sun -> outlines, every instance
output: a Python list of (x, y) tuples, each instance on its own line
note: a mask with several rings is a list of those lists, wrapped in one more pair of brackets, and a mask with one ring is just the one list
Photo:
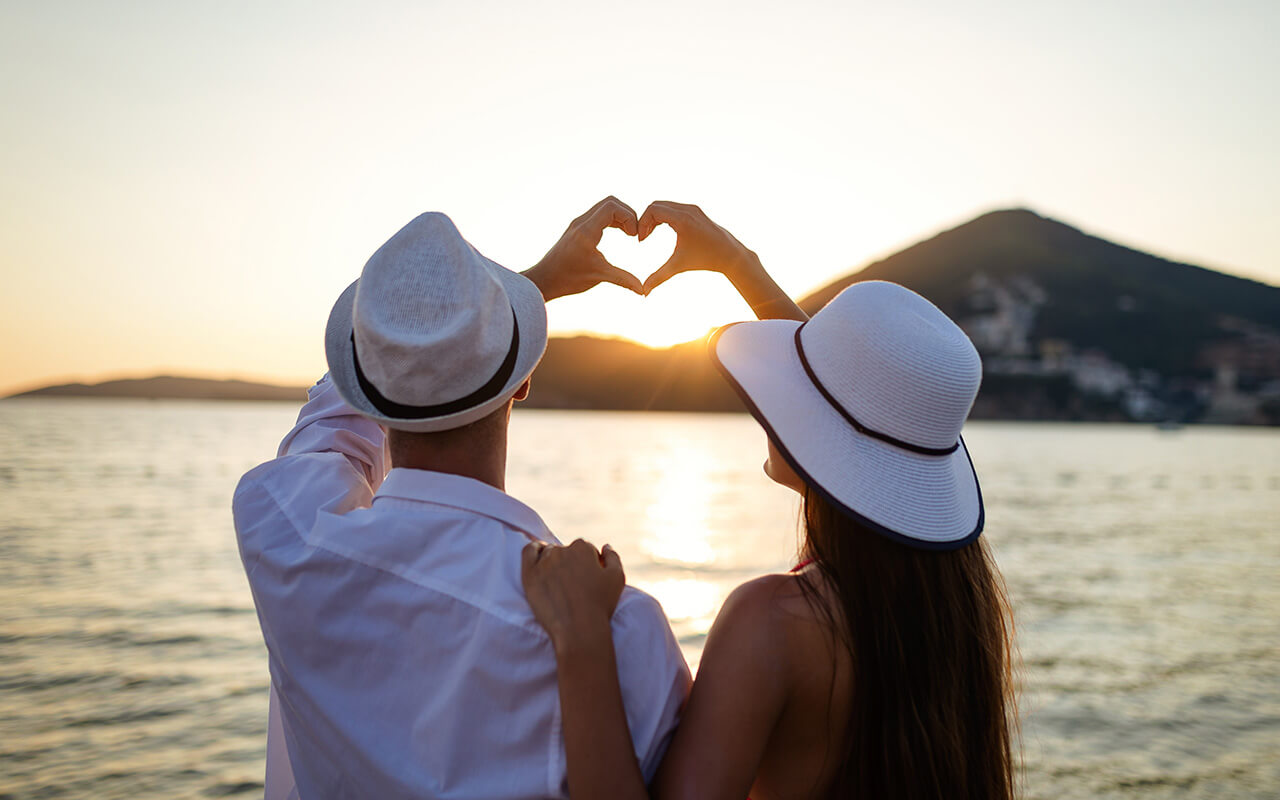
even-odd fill
[[(691, 318), (674, 320), (670, 318), (643, 318), (635, 320), (616, 334), (650, 348), (659, 349), (665, 348), (702, 338), (717, 325)], [(693, 317), (701, 316), (695, 311)]]
[(582, 334), (624, 338), (652, 348), (662, 348), (699, 339), (715, 328), (731, 322), (753, 319), (754, 315), (725, 278), (718, 274), (698, 271), (677, 275), (646, 297), (641, 297), (621, 288), (605, 285), (583, 294), (554, 301), (548, 305), (549, 323), (553, 334), (570, 335)]

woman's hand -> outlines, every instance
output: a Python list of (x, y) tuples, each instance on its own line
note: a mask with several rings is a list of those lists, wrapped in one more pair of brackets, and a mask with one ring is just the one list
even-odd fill
[(610, 620), (625, 584), (625, 576), (619, 555), (607, 544), (601, 553), (590, 543), (580, 539), (565, 547), (532, 541), (522, 552), (522, 579), (528, 601), (538, 622), (546, 629), (558, 652), (587, 643), (611, 642)]
[(646, 279), (643, 288), (646, 295), (676, 274), (693, 270), (707, 270), (721, 273), (729, 280), (760, 319), (771, 318), (804, 320), (808, 317), (778, 286), (768, 274), (757, 255), (742, 244), (729, 232), (711, 220), (698, 206), (667, 201), (657, 201), (650, 204), (638, 221), (638, 238), (642, 241), (660, 224), (668, 224), (677, 233), (677, 243), (671, 256), (664, 265)]
[(555, 647), (569, 794), (576, 800), (649, 800), (630, 734), (620, 688), (609, 622), (625, 584), (621, 560), (607, 544), (601, 553), (580, 538), (566, 548), (533, 541), (522, 552), (522, 583), (536, 619), (548, 632)]
[(673, 276), (685, 271), (702, 270), (720, 272), (736, 284), (739, 277), (762, 269), (758, 257), (734, 237), (730, 232), (713, 222), (698, 206), (667, 201), (655, 201), (649, 205), (639, 220), (637, 237), (641, 242), (661, 224), (668, 224), (677, 233), (677, 243), (671, 256), (664, 265), (645, 280), (644, 289), (647, 294)]

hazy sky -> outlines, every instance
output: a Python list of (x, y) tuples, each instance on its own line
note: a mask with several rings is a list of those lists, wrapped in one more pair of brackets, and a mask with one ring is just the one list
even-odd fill
[[(1134, 247), (1280, 284), (1280, 2), (878, 3), (559, 3), (458, 1), (452, 3), (0, 2), (0, 256), (5, 284), (0, 317), (0, 392), (50, 380), (170, 372), (306, 381), (323, 372), (322, 329), (333, 300), (386, 238), (421, 210), (444, 210), (480, 250), (515, 270), (536, 262), (573, 218), (610, 192), (639, 209), (655, 198), (697, 203), (761, 255), (786, 290), (799, 295), (879, 256), (992, 208), (1023, 205)], [(611, 286), (549, 307), (554, 331), (595, 330), (655, 342), (691, 337), (747, 312), (720, 278), (703, 274), (677, 278), (644, 301)], [(650, 267), (663, 258), (644, 248)]]

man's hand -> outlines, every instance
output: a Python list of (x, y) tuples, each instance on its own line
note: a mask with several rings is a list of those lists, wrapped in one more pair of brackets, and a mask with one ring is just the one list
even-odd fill
[(546, 301), (583, 292), (602, 282), (609, 282), (643, 295), (644, 289), (642, 282), (631, 274), (610, 264), (597, 248), (605, 227), (614, 227), (633, 237), (638, 233), (638, 220), (635, 211), (611, 195), (601, 201), (571, 224), (559, 240), (538, 263), (523, 273), (540, 289)]

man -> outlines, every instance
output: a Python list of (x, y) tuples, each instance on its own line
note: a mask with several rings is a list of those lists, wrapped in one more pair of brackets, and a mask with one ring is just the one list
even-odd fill
[[(327, 375), (317, 383), (275, 458), (244, 475), (232, 503), (239, 545), (270, 657), (271, 691), (265, 797), (276, 798), (507, 798), (568, 797), (553, 645), (533, 617), (521, 588), (521, 550), (528, 541), (557, 542), (534, 511), (504, 492), (507, 431), (513, 401), (523, 399), (546, 344), (545, 301), (610, 281), (642, 293), (638, 279), (608, 264), (595, 248), (605, 226), (636, 235), (637, 218), (630, 208), (609, 197), (573, 223), (544, 259), (521, 276), (479, 255), (443, 214), (422, 214), (378, 250), (333, 307), (326, 330)], [(626, 589), (611, 622), (630, 733), (646, 781), (653, 778), (689, 687), (689, 672), (658, 603), (640, 591)]]

